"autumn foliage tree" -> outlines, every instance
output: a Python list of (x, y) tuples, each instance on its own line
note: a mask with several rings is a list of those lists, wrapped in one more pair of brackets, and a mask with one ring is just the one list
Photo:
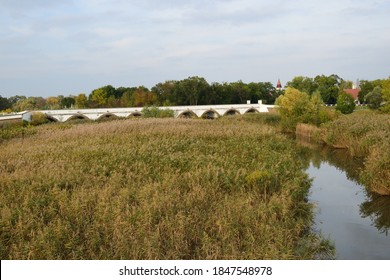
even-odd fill
[(314, 93), (310, 96), (306, 93), (293, 88), (288, 87), (283, 95), (279, 96), (276, 100), (276, 104), (281, 117), (281, 123), (284, 129), (288, 131), (294, 131), (298, 123), (308, 123), (313, 124), (318, 126), (323, 123), (333, 118), (332, 114), (327, 110), (322, 100), (321, 95), (318, 91)]
[(278, 110), (280, 114), (281, 118), (281, 123), (285, 129), (293, 131), (298, 123), (307, 123), (310, 110), (310, 99), (308, 94), (300, 91), (297, 89), (288, 87), (284, 94), (277, 98), (276, 103), (279, 107)]
[(141, 107), (153, 105), (156, 101), (157, 99), (155, 93), (151, 92), (145, 88), (144, 87), (140, 87), (134, 92), (133, 99), (133, 105), (136, 107)]

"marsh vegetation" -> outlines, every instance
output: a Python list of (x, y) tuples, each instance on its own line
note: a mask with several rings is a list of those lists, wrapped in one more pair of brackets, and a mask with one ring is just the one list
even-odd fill
[(185, 119), (146, 119), (116, 120), (109, 122), (77, 124), (49, 124), (34, 128), (35, 134), (6, 140), (1, 143), (0, 158), (0, 206), (1, 216), (0, 255), (2, 259), (312, 259), (329, 246), (310, 231), (312, 220), (312, 206), (306, 201), (310, 181), (297, 157), (298, 152), (292, 141), (275, 132), (275, 128), (265, 123), (274, 123), (277, 117), (271, 116), (253, 115), (223, 118), (215, 121)]
[(382, 195), (390, 195), (390, 115), (371, 111), (361, 111), (353, 114), (344, 116), (331, 123), (327, 124), (323, 127), (323, 140), (330, 146), (347, 149), (352, 156), (361, 158), (364, 163), (360, 177), (360, 180), (372, 191)]

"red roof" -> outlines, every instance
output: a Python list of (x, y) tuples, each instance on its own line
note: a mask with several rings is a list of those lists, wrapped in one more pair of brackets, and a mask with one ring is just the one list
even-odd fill
[(344, 91), (348, 94), (349, 94), (355, 99), (359, 98), (358, 97), (358, 95), (360, 91), (360, 89), (344, 89)]

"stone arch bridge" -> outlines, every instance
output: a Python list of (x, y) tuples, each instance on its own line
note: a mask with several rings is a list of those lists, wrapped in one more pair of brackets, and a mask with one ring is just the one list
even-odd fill
[[(182, 118), (180, 117), (189, 118), (194, 117), (214, 119), (222, 116), (231, 115), (241, 115), (249, 113), (266, 113), (273, 109), (276, 106), (262, 104), (261, 100), (256, 104), (240, 104), (218, 105), (181, 106), (156, 107), (162, 110), (169, 109), (173, 111), (175, 117)], [(54, 110), (46, 110), (34, 111), (45, 114), (47, 119), (56, 122), (64, 122), (77, 119), (96, 120), (113, 117), (122, 117), (126, 118), (131, 116), (136, 117), (142, 116), (142, 108), (138, 107), (130, 107), (128, 108), (110, 108), (88, 109), (76, 109)]]

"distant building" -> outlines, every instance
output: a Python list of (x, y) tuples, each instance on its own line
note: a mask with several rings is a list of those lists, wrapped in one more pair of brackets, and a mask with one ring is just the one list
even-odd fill
[(356, 104), (359, 105), (360, 105), (360, 103), (358, 97), (360, 90), (361, 92), (360, 86), (360, 82), (358, 78), (355, 84), (354, 82), (351, 89), (344, 89), (344, 93), (345, 92), (350, 95), (354, 98)]
[(280, 80), (279, 78), (276, 86), (277, 91), (278, 90), (281, 90), (282, 89), (282, 85)]

